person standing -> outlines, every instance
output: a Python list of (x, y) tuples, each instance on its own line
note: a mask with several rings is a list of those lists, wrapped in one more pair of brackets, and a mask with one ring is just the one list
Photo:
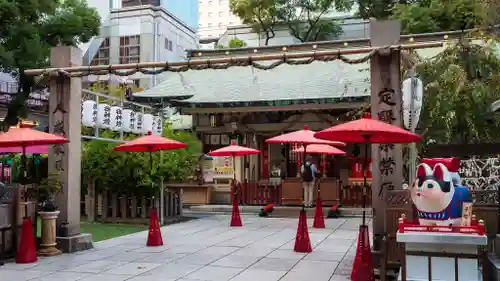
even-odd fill
[(304, 205), (307, 207), (311, 207), (313, 202), (313, 195), (314, 189), (317, 170), (316, 165), (312, 163), (312, 157), (307, 155), (305, 163), (301, 166), (301, 174), (303, 187), (304, 197)]

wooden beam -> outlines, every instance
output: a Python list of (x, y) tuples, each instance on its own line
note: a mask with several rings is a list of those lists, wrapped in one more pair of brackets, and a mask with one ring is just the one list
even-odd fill
[(102, 65), (92, 66), (84, 66), (57, 68), (37, 69), (25, 70), (26, 76), (49, 75), (55, 76), (63, 74), (64, 75), (74, 73), (78, 73), (82, 76), (90, 75), (96, 73), (103, 75), (118, 70), (135, 70), (156, 68), (181, 67), (207, 66), (228, 63), (233, 63), (234, 66), (248, 66), (250, 62), (277, 60), (285, 58), (290, 59), (297, 59), (318, 58), (328, 56), (344, 55), (363, 54), (385, 49), (395, 49), (404, 50), (443, 47), (443, 42), (431, 42), (429, 43), (423, 43), (396, 45), (384, 47), (385, 48), (376, 47), (354, 48), (323, 51), (315, 51), (300, 53), (291, 53), (287, 52), (278, 54), (261, 55), (238, 57), (230, 57), (182, 61), (174, 62), (163, 61), (132, 64)]
[(354, 109), (359, 108), (367, 103), (359, 102), (350, 102), (352, 103), (340, 102), (342, 103), (330, 104), (307, 104), (284, 106), (277, 106), (255, 107), (245, 107), (223, 108), (188, 108), (190, 107), (181, 108), (181, 114), (204, 114), (227, 113), (245, 113), (256, 112), (279, 111), (312, 111), (316, 110), (343, 109)]
[[(199, 49), (187, 50), (187, 55), (189, 58), (200, 57), (223, 57), (229, 55), (268, 54), (279, 53), (285, 50), (288, 52), (298, 52), (321, 51), (335, 49), (340, 49), (365, 48), (371, 46), (369, 38), (357, 38), (359, 39), (322, 41), (295, 44), (291, 45), (281, 45), (267, 46), (221, 49), (211, 50)], [(439, 32), (415, 34), (401, 35), (401, 43), (421, 43), (454, 41), (466, 37), (470, 38), (470, 34), (476, 33), (485, 35), (494, 34), (500, 30), (500, 24), (486, 29), (474, 29)]]

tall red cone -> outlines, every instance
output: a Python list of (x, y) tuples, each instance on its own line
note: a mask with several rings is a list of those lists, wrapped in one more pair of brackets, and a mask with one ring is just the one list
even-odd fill
[(240, 214), (239, 207), (237, 200), (233, 200), (232, 209), (232, 213), (230, 225), (232, 227), (243, 227), (242, 222)]
[(38, 261), (36, 253), (35, 237), (33, 231), (33, 224), (31, 218), (25, 218), (23, 221), (20, 238), (19, 246), (16, 255), (16, 260), (15, 258), (16, 263), (21, 264), (33, 263)]
[(316, 228), (325, 228), (325, 222), (324, 217), (322, 204), (322, 200), (318, 197), (316, 200), (315, 217), (314, 215), (313, 227)]
[(375, 281), (374, 270), (372, 260), (372, 256), (369, 238), (368, 226), (361, 224), (358, 236), (358, 242), (353, 267), (351, 274), (351, 281)]
[(308, 253), (312, 252), (312, 249), (309, 236), (307, 222), (306, 214), (305, 210), (301, 210), (299, 216), (299, 221), (297, 231), (294, 248), (294, 252), (307, 253)]
[(152, 208), (150, 218), (149, 226), (149, 230), (147, 242), (147, 246), (155, 247), (156, 246), (162, 246), (163, 244), (162, 236), (159, 222), (158, 217), (158, 212), (156, 208)]

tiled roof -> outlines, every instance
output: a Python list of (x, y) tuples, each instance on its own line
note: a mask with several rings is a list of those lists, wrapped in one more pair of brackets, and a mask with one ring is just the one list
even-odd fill
[(317, 62), (307, 65), (282, 65), (270, 70), (260, 70), (249, 67), (234, 67), (224, 70), (192, 70), (182, 73), (165, 73), (162, 82), (155, 87), (145, 91), (133, 94), (139, 98), (154, 98), (181, 99), (189, 103), (224, 103), (266, 101), (315, 99), (353, 97), (362, 97), (369, 96), (369, 77), (368, 64), (349, 65), (340, 61), (332, 62)]

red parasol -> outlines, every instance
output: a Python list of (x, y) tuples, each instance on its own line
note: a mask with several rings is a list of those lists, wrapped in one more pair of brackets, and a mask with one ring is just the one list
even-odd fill
[(307, 145), (314, 144), (321, 144), (334, 145), (344, 147), (347, 145), (345, 143), (337, 141), (333, 141), (321, 139), (314, 137), (316, 132), (309, 130), (307, 125), (305, 125), (303, 130), (293, 132), (270, 138), (265, 141), (267, 143), (291, 143)]
[(132, 152), (154, 152), (162, 150), (173, 150), (185, 148), (187, 145), (181, 142), (173, 140), (159, 136), (153, 136), (149, 131), (147, 136), (140, 137), (134, 140), (118, 146), (114, 148), (115, 151)]
[[(368, 163), (368, 144), (373, 143), (407, 143), (420, 141), (421, 139), (418, 135), (395, 126), (381, 121), (372, 119), (369, 113), (365, 113), (362, 119), (357, 120), (338, 125), (321, 131), (314, 134), (315, 137), (325, 139), (333, 139), (347, 142), (360, 143), (365, 143), (365, 156), (363, 168), (364, 172), (364, 186), (367, 186), (366, 175)], [(363, 197), (363, 227), (365, 224), (365, 217), (366, 195), (364, 192)]]
[(25, 148), (29, 146), (50, 145), (67, 143), (69, 140), (61, 136), (43, 132), (29, 128), (10, 128), (7, 132), (0, 134), (0, 147), (20, 147)]
[(421, 140), (419, 136), (411, 132), (387, 123), (377, 120), (371, 119), (370, 114), (365, 114), (365, 116), (361, 119), (334, 126), (330, 128), (321, 131), (314, 134), (314, 137), (329, 140), (357, 143), (406, 143), (417, 142)]
[(131, 152), (149, 152), (150, 156), (150, 173), (152, 174), (153, 169), (152, 168), (152, 152), (163, 150), (170, 150), (181, 149), (187, 147), (187, 145), (181, 142), (173, 140), (159, 136), (153, 136), (151, 132), (148, 132), (148, 135), (140, 137), (132, 141), (119, 145), (114, 148), (114, 151)]
[[(407, 143), (420, 141), (421, 138), (415, 134), (387, 123), (380, 121), (371, 119), (370, 115), (367, 113), (362, 119), (349, 122), (318, 132), (314, 136), (319, 138), (358, 143), (365, 143), (365, 153), (363, 169), (364, 179), (364, 187), (367, 187), (368, 153), (368, 145), (371, 143)], [(366, 194), (366, 188), (363, 188), (363, 221), (360, 230), (355, 260), (351, 274), (351, 280), (362, 280), (358, 277), (361, 277), (365, 280), (374, 280), (370, 246), (368, 236), (368, 228), (365, 222)]]
[(254, 154), (258, 154), (262, 151), (259, 150), (246, 147), (237, 145), (235, 141), (236, 140), (232, 140), (231, 145), (209, 152), (208, 155), (211, 156), (217, 157), (218, 156), (232, 156), (233, 158), (233, 169), (234, 177), (233, 177), (235, 180), (235, 157), (238, 156), (250, 155)]
[(346, 155), (346, 152), (343, 151), (330, 145), (314, 144), (310, 145), (308, 145), (305, 149), (303, 147), (299, 147), (293, 150), (293, 152), (300, 153), (304, 153), (304, 149), (305, 151), (306, 153), (315, 154), (337, 155)]

